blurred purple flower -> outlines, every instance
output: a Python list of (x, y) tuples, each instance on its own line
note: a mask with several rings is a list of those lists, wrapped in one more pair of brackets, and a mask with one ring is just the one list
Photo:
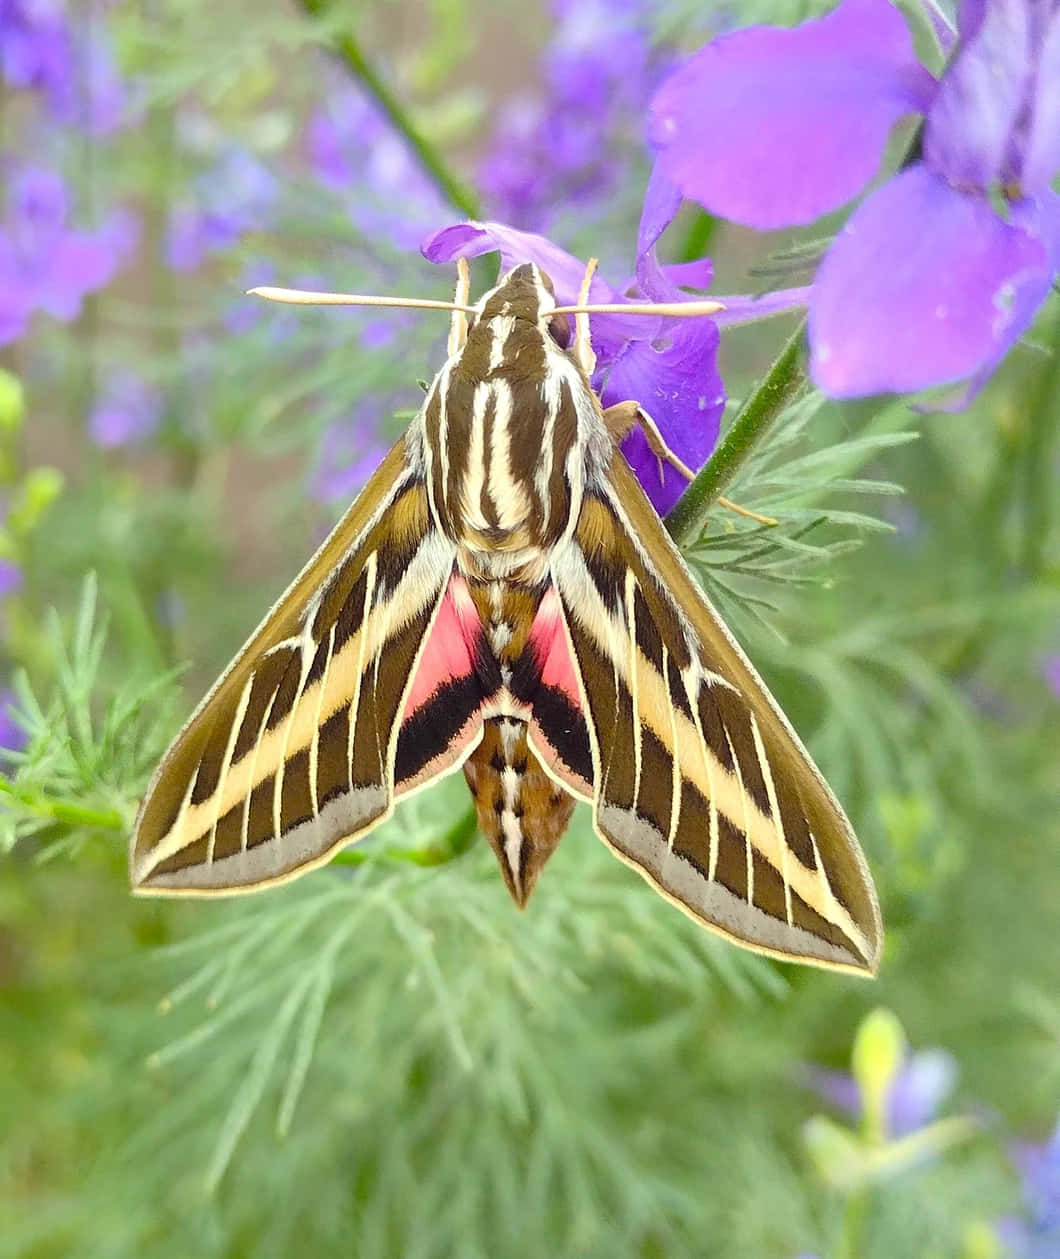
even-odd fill
[(139, 221), (127, 210), (115, 209), (95, 232), (69, 227), (69, 200), (65, 183), (56, 171), (33, 165), (16, 167), (9, 183), (5, 220), (0, 225), (0, 345), (21, 337), (31, 313), (40, 309), (65, 322), (78, 317), (84, 296), (105, 286), (134, 251), (139, 235)]
[[(904, 1062), (892, 1081), (887, 1098), (887, 1133), (890, 1138), (901, 1138), (924, 1127), (935, 1118), (943, 1102), (953, 1089), (957, 1074), (957, 1065), (952, 1055), (941, 1049), (928, 1049), (907, 1054)], [(860, 1121), (863, 1109), (863, 1101), (856, 1079), (848, 1073), (813, 1067), (807, 1071), (807, 1082), (823, 1098)]]
[(42, 92), (56, 121), (75, 125), (94, 137), (109, 133), (124, 121), (127, 111), (127, 89), (118, 71), (109, 37), (92, 17), (70, 20), (66, 5), (55, 0), (0, 0), (0, 77), (12, 87)]
[(6, 559), (0, 559), (0, 599), (20, 589), (23, 583), (23, 574), (21, 568), (13, 561)]
[(14, 717), (17, 710), (16, 696), (9, 687), (0, 687), (0, 755), (6, 751), (18, 752), (22, 750), (26, 743), (26, 733)]
[(1055, 695), (1060, 699), (1060, 653), (1048, 656), (1044, 663), (1042, 672), (1048, 685)]
[(230, 146), (211, 169), (193, 180), (190, 200), (174, 209), (171, 214), (166, 245), (166, 262), (174, 271), (183, 272), (197, 269), (209, 255), (223, 252), (231, 248), (248, 232), (262, 229), (267, 225), (277, 197), (277, 181), (266, 165), (253, 154), (242, 148)]
[(76, 51), (78, 65), (76, 71), (77, 79), (72, 85), (65, 101), (55, 101), (56, 116), (71, 123), (92, 136), (99, 137), (109, 134), (130, 120), (128, 91), (116, 65), (112, 44), (106, 34), (95, 23), (84, 26), (77, 34)]
[(352, 223), (368, 237), (381, 235), (402, 251), (416, 247), (429, 225), (446, 216), (448, 207), (412, 150), (375, 103), (355, 89), (347, 88), (330, 96), (327, 105), (316, 112), (309, 123), (306, 137), (310, 163), (318, 180), (347, 199)]
[(1020, 1171), (1027, 1211), (1026, 1217), (1007, 1217), (999, 1221), (998, 1230), (1004, 1243), (1016, 1259), (1054, 1259), (1060, 1252), (1060, 1121), (1049, 1139), (1042, 1145), (1020, 1144), (1013, 1149), (1013, 1157)]
[(840, 397), (969, 381), (969, 388), (955, 405), (963, 405), (1028, 327), (1060, 269), (1060, 199), (1049, 186), (1060, 168), (1060, 4), (1055, 0), (967, 0), (960, 8), (960, 48), (939, 83), (917, 62), (905, 20), (887, 0), (845, 0), (833, 13), (789, 30), (755, 26), (706, 45), (663, 84), (652, 103), (652, 138), (661, 168), (684, 193), (715, 213), (763, 229), (808, 222), (850, 200), (875, 176), (893, 125), (908, 113), (925, 115), (921, 158), (883, 184), (856, 210), (827, 253), (813, 285), (809, 318), (812, 375), (824, 392)]
[(489, 149), (479, 166), (479, 184), (497, 217), (546, 231), (557, 207), (597, 205), (612, 197), (629, 168), (624, 156), (631, 135), (639, 140), (645, 106), (664, 69), (662, 54), (652, 46), (645, 17), (651, 9), (639, 0), (553, 0), (553, 35), (540, 57), (546, 86), (542, 97), (515, 96), (501, 109)]
[(51, 98), (65, 96), (74, 77), (75, 67), (73, 43), (64, 5), (56, 0), (0, 0), (0, 74), (11, 87), (40, 90)]
[(163, 396), (159, 390), (131, 372), (118, 370), (110, 375), (90, 416), (89, 429), (92, 438), (100, 446), (107, 449), (123, 447), (143, 440), (154, 432), (161, 418), (164, 402)]
[(352, 418), (331, 424), (324, 434), (318, 467), (312, 482), (311, 492), (319, 500), (326, 503), (351, 501), (360, 490), (386, 454), (387, 446), (379, 437), (378, 420), (386, 406), (377, 400), (358, 409)]
[[(598, 364), (592, 380), (604, 406), (633, 398), (652, 416), (669, 448), (694, 470), (703, 464), (716, 443), (726, 395), (716, 363), (719, 335), (715, 320), (702, 317), (680, 320), (649, 316), (593, 315), (590, 326)], [(550, 275), (560, 304), (574, 303), (584, 276), (585, 265), (543, 237), (515, 230), (499, 223), (461, 223), (435, 233), (423, 244), (423, 255), (433, 262), (445, 262), (499, 250), (504, 272), (521, 262), (534, 261)], [(674, 273), (701, 287), (710, 281), (710, 265), (707, 261), (684, 268), (660, 268), (653, 255), (658, 233), (650, 196), (640, 226), (635, 277), (617, 290), (598, 275), (593, 279), (589, 300), (602, 303), (623, 302), (625, 292), (635, 286), (640, 300), (678, 300), (687, 297), (674, 283)], [(667, 512), (677, 500), (687, 484), (671, 465), (661, 467), (639, 428), (624, 441), (622, 449), (659, 513)]]

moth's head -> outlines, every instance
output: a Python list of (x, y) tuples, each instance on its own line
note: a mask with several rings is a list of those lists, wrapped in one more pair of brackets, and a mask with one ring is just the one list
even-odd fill
[(532, 323), (561, 347), (566, 348), (570, 340), (570, 324), (566, 315), (554, 315), (556, 304), (554, 288), (550, 277), (534, 263), (524, 263), (513, 268), (502, 277), (496, 286), (482, 297), (477, 305), (476, 323), (498, 317), (511, 317)]

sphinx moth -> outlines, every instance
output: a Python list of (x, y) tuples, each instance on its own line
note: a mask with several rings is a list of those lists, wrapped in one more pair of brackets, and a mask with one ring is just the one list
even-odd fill
[(346, 514), (200, 705), (164, 757), (142, 804), (131, 845), (131, 881), (138, 892), (183, 894), (233, 893), (283, 881), (320, 865), (387, 817), (400, 797), (462, 767), (512, 898), (523, 906), (580, 799), (591, 804), (595, 830), (612, 851), (691, 917), (740, 944), (778, 957), (858, 971), (874, 971), (881, 944), (880, 916), (868, 867), (839, 804), (783, 714), (691, 575), (616, 445), (632, 423), (629, 406), (603, 410), (590, 385), (591, 355), (584, 323), (574, 338), (547, 276), (532, 263), (515, 268), (454, 322), (448, 359), (430, 385), (422, 409)]

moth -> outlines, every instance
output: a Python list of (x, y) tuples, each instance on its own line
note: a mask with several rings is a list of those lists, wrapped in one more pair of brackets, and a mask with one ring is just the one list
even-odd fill
[(285, 881), (320, 865), (378, 825), (407, 794), (462, 768), (510, 894), (523, 907), (580, 799), (591, 805), (594, 829), (612, 851), (694, 920), (745, 947), (786, 959), (860, 972), (876, 970), (882, 926), (871, 876), (847, 818), (788, 721), (693, 578), (617, 446), (635, 422), (651, 423), (633, 402), (604, 410), (589, 383), (593, 363), (585, 307), (558, 307), (550, 279), (535, 264), (522, 264), (469, 307), (465, 264), (453, 316), (449, 357), (430, 385), (420, 411), (348, 511), (190, 718), (159, 765), (139, 813), (130, 849), (131, 882), (137, 892), (195, 895), (246, 891)]

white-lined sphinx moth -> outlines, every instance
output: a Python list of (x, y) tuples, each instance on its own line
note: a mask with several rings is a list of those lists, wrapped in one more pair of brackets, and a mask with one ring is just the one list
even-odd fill
[(750, 948), (785, 958), (859, 971), (875, 971), (882, 937), (871, 876), (844, 813), (782, 713), (692, 578), (615, 443), (631, 424), (629, 407), (602, 412), (585, 370), (591, 355), (581, 326), (573, 348), (549, 280), (533, 263), (516, 267), (474, 307), (469, 329), (456, 317), (449, 358), (430, 386), (422, 409), (347, 513), (201, 704), (161, 762), (141, 808), (131, 846), (131, 881), (138, 892), (226, 894), (280, 882), (321, 864), (384, 819), (401, 796), (462, 766), (510, 893), (523, 906), (580, 798), (592, 804), (595, 829), (614, 852), (694, 919)]

